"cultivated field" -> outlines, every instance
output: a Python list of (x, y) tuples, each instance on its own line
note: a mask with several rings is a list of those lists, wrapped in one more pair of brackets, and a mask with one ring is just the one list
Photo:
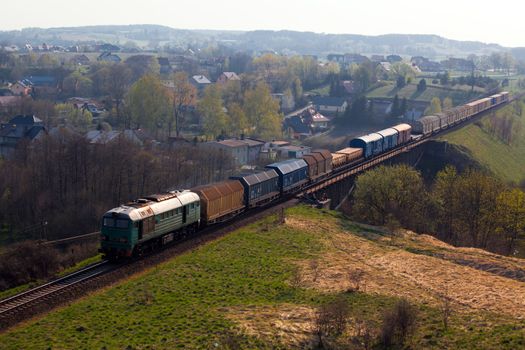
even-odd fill
[[(503, 257), (473, 249), (457, 249), (425, 235), (420, 236), (405, 231), (393, 234), (385, 230), (352, 223), (337, 213), (300, 206), (286, 212), (286, 224), (276, 224), (274, 217), (246, 227), (133, 278), (0, 335), (0, 349), (36, 348), (69, 349), (130, 348), (134, 349), (215, 348), (309, 348), (314, 338), (312, 323), (317, 306), (336, 297), (344, 298), (350, 306), (351, 318), (346, 334), (350, 337), (354, 332), (354, 319), (369, 320), (374, 327), (379, 327), (384, 310), (392, 306), (400, 297), (404, 297), (417, 306), (419, 316), (418, 329), (411, 343), (411, 348), (458, 349), (515, 349), (525, 347), (525, 261)], [(440, 305), (445, 296), (451, 299), (453, 311), (448, 330), (444, 330), (441, 322)], [(349, 272), (363, 270), (363, 279), (358, 291), (349, 292)]]

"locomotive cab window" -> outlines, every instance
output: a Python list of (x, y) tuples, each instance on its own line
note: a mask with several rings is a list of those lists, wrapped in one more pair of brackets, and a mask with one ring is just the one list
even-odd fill
[(129, 221), (128, 220), (118, 219), (116, 221), (116, 227), (119, 228), (128, 228)]
[(115, 220), (112, 218), (104, 218), (103, 221), (103, 225), (109, 227), (114, 227), (115, 225)]

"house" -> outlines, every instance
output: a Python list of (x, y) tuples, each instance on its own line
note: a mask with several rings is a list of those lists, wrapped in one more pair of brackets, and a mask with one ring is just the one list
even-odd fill
[(168, 58), (166, 57), (158, 57), (157, 59), (160, 66), (160, 74), (164, 75), (168, 75), (172, 73), (173, 71)]
[(194, 75), (190, 80), (191, 83), (200, 91), (204, 90), (205, 88), (206, 87), (211, 84), (211, 82), (206, 76), (202, 75)]
[(312, 135), (312, 131), (308, 125), (304, 123), (303, 119), (298, 115), (292, 116), (284, 119), (283, 126), (287, 133), (291, 138), (298, 139), (304, 139)]
[(32, 141), (40, 137), (46, 132), (42, 120), (34, 116), (26, 115), (20, 115), (13, 118), (6, 124), (0, 125), (0, 156), (7, 157), (13, 152), (20, 141), (24, 139)]
[(370, 61), (368, 57), (358, 54), (345, 54), (344, 57), (344, 63), (347, 65), (358, 64), (362, 64)]
[(22, 103), (22, 97), (20, 96), (0, 96), (0, 113), (9, 115), (15, 113), (20, 110), (19, 109)]
[(74, 65), (81, 66), (89, 65), (90, 61), (90, 59), (84, 54), (80, 54), (82, 55), (75, 55), (75, 56), (71, 58), (70, 63)]
[(32, 76), (26, 77), (20, 81), (24, 84), (30, 86), (34, 88), (56, 88), (58, 84), (56, 77), (52, 76), (43, 75), (41, 76)]
[(307, 146), (298, 146), (291, 145), (287, 146), (281, 147), (277, 150), (279, 155), (280, 159), (295, 158), (300, 158), (307, 154), (311, 152), (311, 147)]
[(229, 139), (227, 140), (212, 142), (204, 143), (203, 146), (221, 150), (227, 154), (229, 154), (236, 164), (241, 166), (248, 164), (248, 144), (240, 140), (234, 139)]
[(316, 110), (326, 114), (331, 115), (341, 114), (345, 112), (348, 104), (345, 98), (335, 97), (321, 96), (313, 97), (312, 102)]
[(260, 153), (265, 143), (264, 141), (248, 138), (241, 137), (241, 141), (248, 145), (247, 154), (247, 158), (248, 164), (253, 164), (258, 160), (259, 156)]
[(355, 82), (351, 80), (345, 80), (341, 82), (342, 87), (343, 87), (346, 94), (348, 95), (352, 95), (357, 92), (357, 90)]
[(19, 81), (9, 86), (9, 90), (16, 96), (26, 96), (30, 94), (32, 89), (31, 90), (31, 86), (27, 85), (23, 82)]
[(91, 144), (105, 144), (110, 143), (116, 141), (121, 137), (126, 139), (138, 145), (142, 146), (143, 142), (137, 133), (133, 130), (127, 130), (121, 131), (112, 131), (96, 130), (92, 130), (87, 133), (85, 137), (89, 142)]
[(104, 44), (96, 45), (95, 48), (96, 51), (103, 52), (117, 52), (121, 50), (122, 49), (118, 46), (112, 44), (106, 43)]
[(370, 61), (377, 63), (386, 61), (386, 60), (385, 56), (381, 55), (372, 55), (370, 59), (372, 60)]
[(305, 123), (310, 126), (313, 131), (323, 131), (327, 129), (331, 120), (320, 113), (313, 108), (309, 108), (302, 113), (302, 117)]
[(403, 60), (401, 56), (393, 54), (392, 55), (388, 55), (386, 58), (386, 61), (390, 62), (388, 63), (392, 63), (401, 62)]
[(240, 81), (240, 77), (234, 72), (224, 72), (218, 77), (217, 82), (217, 83), (221, 84), (225, 84), (230, 81)]
[(121, 62), (121, 58), (117, 55), (113, 54), (110, 52), (103, 52), (97, 59), (97, 61), (106, 62), (112, 62), (117, 63)]

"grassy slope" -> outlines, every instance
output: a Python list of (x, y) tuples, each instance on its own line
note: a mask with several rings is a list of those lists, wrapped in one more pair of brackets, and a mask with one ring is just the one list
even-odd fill
[[(487, 133), (475, 124), (471, 124), (440, 138), (454, 144), (466, 147), (474, 158), (500, 178), (505, 181), (512, 181), (518, 183), (525, 178), (525, 135), (523, 132), (521, 139), (511, 145), (506, 144)], [(489, 116), (484, 118), (491, 118)]]
[[(337, 213), (320, 211), (300, 206), (287, 212), (287, 225), (281, 226), (272, 225), (273, 218), (244, 228), (226, 237), (189, 252), (134, 278), (35, 320), (0, 335), (0, 349), (41, 348), (63, 349), (138, 348), (172, 349), (177, 348), (221, 348), (224, 340), (233, 335), (242, 348), (269, 348), (271, 343), (275, 348), (289, 348), (285, 338), (294, 331), (288, 330), (277, 336), (279, 323), (269, 323), (271, 319), (258, 319), (260, 309), (305, 307), (309, 309), (339, 293), (350, 303), (353, 317), (360, 316), (378, 325), (384, 308), (396, 302), (396, 288), (380, 284), (378, 291), (367, 293), (350, 293), (334, 290), (323, 290), (307, 283), (299, 287), (293, 287), (287, 282), (295, 269), (313, 258), (321, 259), (321, 268), (330, 271), (332, 260), (325, 258), (341, 252), (360, 253), (360, 245), (381, 255), (390, 252), (402, 252), (412, 257), (421, 257), (420, 253), (409, 253), (408, 248), (415, 250), (413, 244), (404, 248), (400, 240), (390, 243), (372, 229), (364, 229), (345, 220)], [(437, 308), (415, 294), (415, 300), (425, 302), (418, 307), (421, 320), (419, 330), (413, 341), (414, 348), (501, 348), (514, 349), (525, 344), (523, 333), (525, 322), (505, 315), (471, 310), (454, 314), (448, 332), (442, 329)], [(240, 309), (253, 311), (245, 320), (252, 325), (250, 333), (232, 313)], [(265, 321), (272, 338), (258, 337), (257, 331)], [(345, 250), (331, 241), (334, 236), (346, 240)], [(318, 281), (338, 277), (328, 273)], [(426, 255), (435, 248), (424, 246)], [(344, 257), (345, 264), (351, 264), (352, 258)], [(372, 292), (374, 283), (370, 280), (368, 284)], [(292, 322), (288, 316), (282, 322)]]
[(378, 88), (366, 94), (368, 98), (392, 98), (397, 94), (401, 98), (406, 98), (410, 100), (424, 101), (429, 102), (433, 97), (438, 97), (442, 100), (447, 97), (452, 97), (454, 104), (460, 104), (476, 95), (470, 95), (469, 90), (459, 86), (453, 89), (438, 87), (429, 85), (425, 91), (421, 92), (417, 92), (417, 84), (410, 84), (400, 89), (397, 88), (392, 84), (391, 84)]

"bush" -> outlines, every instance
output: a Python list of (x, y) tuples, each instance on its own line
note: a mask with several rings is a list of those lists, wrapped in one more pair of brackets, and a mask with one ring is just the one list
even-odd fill
[(32, 241), (26, 241), (14, 245), (8, 248), (2, 255), (0, 263), (0, 289), (3, 290), (32, 281), (49, 277), (59, 269), (60, 265), (59, 253), (51, 247), (40, 245)]
[(409, 303), (406, 299), (402, 299), (390, 310), (386, 311), (383, 317), (383, 321), (381, 329), (381, 343), (386, 347), (396, 344), (402, 345), (406, 342), (407, 338), (413, 334), (416, 330), (417, 312), (416, 308)]

